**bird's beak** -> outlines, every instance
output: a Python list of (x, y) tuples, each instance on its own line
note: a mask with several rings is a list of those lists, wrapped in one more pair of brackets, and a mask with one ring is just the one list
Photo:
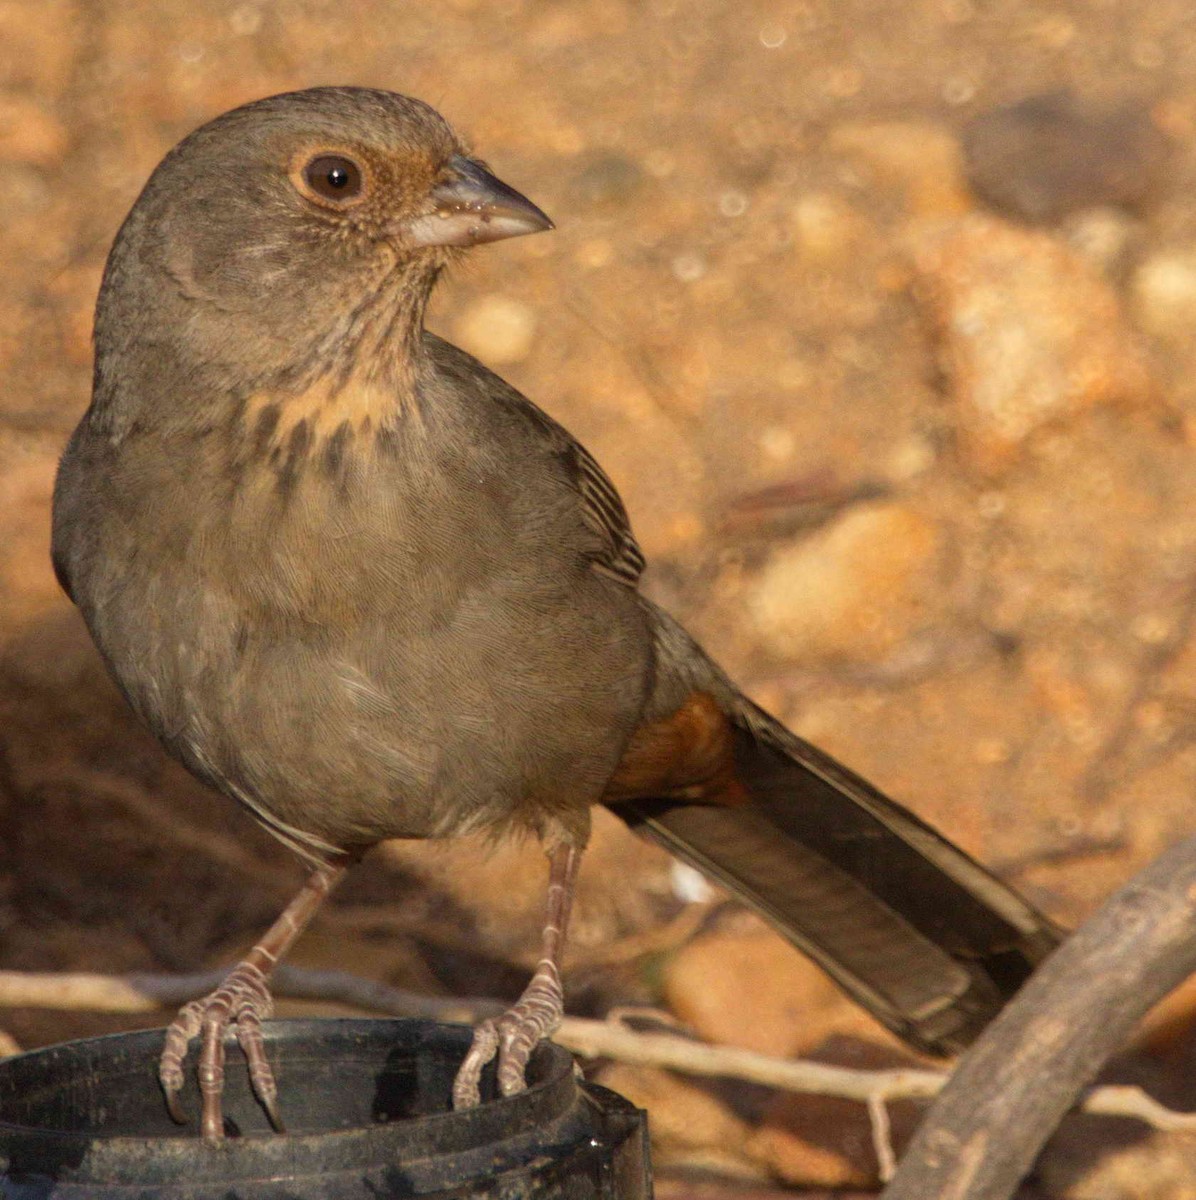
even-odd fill
[(469, 246), (553, 229), (554, 225), (547, 215), (525, 197), (499, 180), (473, 160), (457, 155), (449, 161), (443, 178), (430, 192), (431, 212), (406, 221), (402, 227), (407, 244), (421, 247), (440, 246)]

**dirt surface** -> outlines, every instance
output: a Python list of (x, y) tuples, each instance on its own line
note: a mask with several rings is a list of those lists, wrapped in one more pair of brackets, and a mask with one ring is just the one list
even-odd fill
[[(435, 103), (500, 174), (553, 215), (556, 233), (478, 250), (435, 299), (432, 327), (481, 356), (583, 438), (620, 487), (651, 564), (646, 582), (762, 704), (934, 822), (1066, 924), (1080, 920), (1122, 879), (1190, 828), (1196, 765), (1196, 189), (1196, 19), (1187, 0), (807, 2), (447, 0), (443, 3), (0, 0), (0, 157), (5, 201), (0, 246), (0, 966), (33, 970), (189, 970), (226, 961), (271, 919), (300, 873), (266, 835), (167, 761), (124, 709), (48, 568), (48, 504), (56, 454), (88, 400), (91, 308), (108, 243), (152, 166), (182, 134), (225, 108), (269, 93), (321, 83), (359, 83), (409, 92)], [(570, 1007), (593, 1014), (625, 1002), (668, 1004), (711, 1038), (862, 1063), (890, 1062), (899, 1051), (753, 921), (717, 905), (705, 922), (676, 920), (693, 886), (659, 854), (600, 821), (579, 904)], [(515, 995), (531, 957), (544, 869), (535, 847), (386, 847), (362, 867), (295, 956), (424, 990)], [(659, 1162), (702, 1167), (706, 1182), (669, 1184), (662, 1196), (716, 1196), (708, 1172), (747, 1186), (872, 1187), (876, 1172), (861, 1114), (645, 1073), (618, 1086), (653, 1109)], [(1091, 1121), (1063, 1131), (1033, 1181), (1036, 1197), (1193, 1197), (1191, 1148)], [(1180, 996), (1121, 1074), (1191, 1105), (1191, 997)], [(135, 1025), (128, 1016), (9, 1009), (0, 1022), (24, 1046)]]

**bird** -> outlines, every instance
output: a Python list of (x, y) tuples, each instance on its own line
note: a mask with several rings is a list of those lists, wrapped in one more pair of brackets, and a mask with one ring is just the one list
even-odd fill
[(574, 888), (595, 805), (600, 804), (753, 907), (891, 1031), (926, 1053), (951, 1054), (968, 1045), (1057, 943), (1061, 931), (1026, 900), (923, 821), (752, 703), (685, 630), (639, 588), (645, 563), (617, 489), (595, 459), (562, 425), (467, 353), (423, 327), (435, 281), (473, 246), (553, 229), (544, 211), (498, 178), (431, 106), (390, 91), (347, 86), (311, 88), (260, 99), (218, 116), (183, 139), (155, 168), (116, 235), (97, 294), (92, 399), (62, 454), (53, 495), (52, 563), (121, 691), (166, 749), (203, 781), (238, 802), (309, 865), (307, 883), (216, 991), (184, 1006), (165, 1034), (158, 1075), (170, 1113), (180, 1123), (188, 1053), (196, 1042), (203, 1138), (222, 1138), (226, 1040), (240, 1044), (255, 1097), (279, 1132), (286, 1128), (263, 1037), (271, 971), (353, 863), (381, 840), (534, 834), (548, 855), (548, 884), (541, 956), (523, 996), (504, 1015), (478, 1024), (453, 1086), (451, 1104), (462, 1111), (480, 1103), (482, 1071), (493, 1061), (500, 1095), (521, 1091), (530, 1054), (563, 1017), (561, 964)]

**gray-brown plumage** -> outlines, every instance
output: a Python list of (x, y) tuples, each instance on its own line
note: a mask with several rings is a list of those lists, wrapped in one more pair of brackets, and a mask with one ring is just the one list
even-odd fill
[(483, 1029), (458, 1082), (457, 1103), (476, 1103), (478, 1070), (497, 1045), (503, 1091), (520, 1088), (526, 1053), (559, 1019), (559, 956), (577, 860), (599, 801), (736, 890), (895, 1031), (929, 1049), (954, 1049), (973, 1036), (1056, 941), (1053, 928), (1011, 891), (904, 810), (796, 738), (743, 698), (679, 627), (635, 589), (643, 563), (618, 495), (596, 462), (565, 430), (470, 356), (422, 329), (423, 310), (438, 273), (461, 247), (551, 227), (544, 214), (485, 171), (433, 109), (392, 93), (343, 88), (276, 96), (224, 115), (185, 139), (155, 171), (113, 245), (97, 307), (94, 399), (62, 458), (54, 509), (54, 563), (124, 693), (168, 748), (202, 778), (237, 799), (316, 867), (312, 883), (216, 996), (187, 1007), (171, 1034), (162, 1074), (172, 1104), (187, 1039), (200, 1033), (205, 1135), (219, 1136), (224, 1025), (236, 1026), (262, 1100), (280, 1123), (257, 1023), (269, 1012), (268, 971), (354, 856), (381, 839), (527, 828), (543, 838), (554, 860), (544, 960), (515, 1014)]

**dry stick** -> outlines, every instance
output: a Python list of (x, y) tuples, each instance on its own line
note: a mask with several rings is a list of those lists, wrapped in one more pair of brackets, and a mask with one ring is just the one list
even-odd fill
[[(1007, 1200), (1030, 1169), (1038, 1153), (1089, 1080), (1123, 1043), (1149, 1008), (1196, 969), (1196, 839), (1192, 837), (1175, 846), (1131, 880), (1047, 960), (964, 1059), (920, 1127), (882, 1200)], [(1117, 1089), (1102, 1089), (1090, 1094), (1090, 1099)]]
[[(619, 1022), (566, 1017), (553, 1040), (581, 1056), (670, 1069), (692, 1075), (733, 1078), (794, 1092), (845, 1098), (871, 1107), (896, 1099), (928, 1099), (940, 1093), (949, 1078), (944, 1072), (922, 1069), (861, 1070), (805, 1061), (783, 1059), (732, 1047), (708, 1045), (671, 1033), (640, 1033)], [(90, 974), (37, 974), (0, 970), (0, 1006), (102, 1011), (117, 1013), (152, 1012), (193, 998), (218, 987), (223, 971), (183, 976), (140, 974), (116, 977)], [(341, 1002), (359, 1009), (396, 1016), (467, 1022), (498, 1014), (507, 1006), (502, 1001), (482, 998), (439, 997), (409, 992), (341, 971), (308, 969), (280, 964), (272, 980), (276, 996)], [(1087, 1092), (1080, 1105), (1084, 1112), (1138, 1119), (1156, 1129), (1196, 1132), (1196, 1115), (1169, 1110), (1135, 1087), (1100, 1087)]]

